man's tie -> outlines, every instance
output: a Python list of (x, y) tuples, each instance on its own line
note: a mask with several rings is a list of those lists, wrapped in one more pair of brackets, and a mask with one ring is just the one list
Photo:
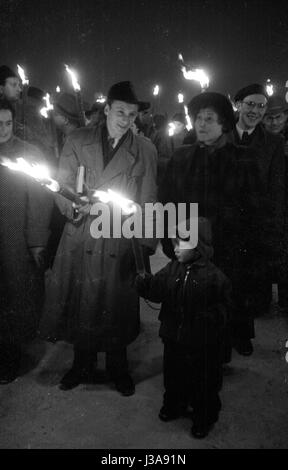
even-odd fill
[(249, 135), (247, 131), (244, 131), (242, 137), (241, 141), (241, 145), (248, 145), (250, 143), (250, 139)]

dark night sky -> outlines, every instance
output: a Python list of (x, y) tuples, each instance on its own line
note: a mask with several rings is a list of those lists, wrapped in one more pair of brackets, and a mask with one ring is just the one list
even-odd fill
[(177, 61), (178, 52), (182, 52), (187, 63), (205, 67), (211, 76), (211, 89), (232, 94), (239, 88), (254, 81), (263, 82), (269, 78), (283, 87), (288, 77), (288, 2), (283, 0), (101, 0), (0, 0), (1, 48), (1, 62), (15, 68), (18, 62), (27, 70), (31, 84), (53, 90), (57, 84), (68, 90), (69, 85), (63, 64), (68, 63), (77, 69), (85, 98), (91, 100), (95, 91), (106, 93), (109, 86), (117, 81), (131, 79), (141, 99), (150, 99), (154, 83), (160, 83), (163, 88), (161, 99), (162, 108), (173, 110), (173, 99), (176, 107), (176, 93), (181, 90), (190, 98), (199, 91), (198, 85), (183, 79)]

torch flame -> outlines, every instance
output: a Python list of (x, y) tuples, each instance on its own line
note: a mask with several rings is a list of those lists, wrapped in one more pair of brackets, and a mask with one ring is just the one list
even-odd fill
[(61, 92), (61, 90), (59, 86), (56, 87), (56, 92), (59, 93)]
[(153, 90), (153, 94), (154, 96), (158, 96), (159, 94), (160, 89), (159, 85), (155, 85), (154, 89)]
[(180, 52), (178, 55), (178, 59), (182, 62), (184, 63), (184, 59), (182, 54)]
[(208, 88), (209, 86), (210, 81), (208, 76), (203, 69), (199, 69), (197, 68), (194, 70), (187, 70), (185, 66), (182, 66), (181, 68), (183, 75), (186, 80), (194, 80), (199, 82), (202, 89)]
[(169, 137), (170, 137), (174, 136), (176, 127), (174, 123), (172, 122), (171, 121), (168, 125), (168, 133)]
[(273, 96), (274, 92), (274, 85), (272, 84), (270, 79), (267, 79), (266, 86), (266, 91), (269, 97)]
[(18, 73), (20, 77), (22, 84), (23, 85), (27, 85), (27, 86), (29, 85), (29, 81), (26, 76), (25, 73), (24, 69), (18, 64), (17, 63), (17, 67)]
[(67, 72), (71, 77), (72, 81), (72, 85), (74, 89), (74, 91), (81, 91), (81, 88), (76, 75), (74, 71), (72, 71), (68, 65), (65, 65), (66, 70)]
[(232, 99), (230, 94), (228, 94), (228, 98), (230, 101), (233, 108), (233, 111), (236, 112), (238, 110), (236, 106), (234, 101)]
[(98, 103), (104, 104), (106, 102), (107, 98), (103, 95), (99, 95), (99, 96), (96, 100), (97, 104)]
[(50, 95), (48, 92), (43, 98), (44, 102), (45, 100), (46, 106), (42, 108), (41, 107), (40, 113), (43, 117), (47, 118), (49, 117), (48, 115), (49, 111), (53, 110), (54, 108), (50, 101)]
[(179, 104), (184, 103), (184, 95), (181, 93), (179, 93), (178, 96), (178, 100)]
[(50, 180), (49, 171), (45, 165), (35, 164), (31, 164), (27, 162), (24, 158), (20, 157), (13, 161), (3, 157), (1, 164), (6, 167), (12, 170), (21, 172), (28, 175), (35, 179), (39, 180)]
[(185, 116), (187, 124), (186, 125), (186, 129), (189, 131), (193, 129), (193, 125), (192, 124), (191, 119), (188, 112), (188, 107), (186, 106), (184, 106)]
[(121, 208), (124, 213), (124, 214), (129, 215), (134, 213), (138, 210), (133, 200), (131, 200), (124, 197), (120, 194), (110, 189), (106, 190), (108, 191), (100, 191), (96, 190), (92, 197), (98, 198), (101, 202), (106, 203), (112, 202)]

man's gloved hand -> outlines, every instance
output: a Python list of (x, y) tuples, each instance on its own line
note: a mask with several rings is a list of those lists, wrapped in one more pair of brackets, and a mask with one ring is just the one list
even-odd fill
[(78, 222), (83, 219), (82, 218), (90, 213), (91, 208), (91, 204), (86, 196), (81, 196), (80, 199), (87, 203), (85, 205), (77, 204), (73, 202), (72, 205), (74, 212), (73, 222)]
[(39, 269), (44, 269), (45, 263), (45, 247), (41, 246), (39, 247), (30, 247), (29, 250), (32, 256), (32, 257), (36, 264)]

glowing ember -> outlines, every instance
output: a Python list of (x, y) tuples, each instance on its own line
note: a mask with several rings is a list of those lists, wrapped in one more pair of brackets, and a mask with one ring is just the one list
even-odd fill
[(154, 89), (153, 90), (153, 94), (154, 96), (158, 96), (160, 91), (160, 89), (159, 85), (155, 85)]
[(43, 117), (48, 118), (49, 116), (48, 112), (54, 109), (54, 107), (50, 101), (50, 96), (48, 92), (45, 97), (43, 97), (44, 102), (45, 100), (46, 106), (42, 108), (41, 107), (40, 113)]
[(272, 84), (270, 79), (267, 79), (266, 86), (266, 91), (269, 97), (272, 96), (273, 96), (274, 92), (274, 85)]
[(24, 69), (19, 65), (17, 63), (17, 67), (18, 73), (20, 77), (22, 84), (23, 85), (27, 85), (27, 86), (29, 85), (29, 81), (26, 76), (25, 73)]
[(208, 88), (209, 86), (210, 81), (208, 76), (203, 69), (187, 70), (186, 66), (182, 66), (181, 68), (183, 75), (186, 80), (194, 80), (199, 82), (202, 89)]
[(174, 136), (176, 127), (174, 123), (172, 122), (171, 121), (168, 125), (168, 134), (170, 137)]
[(188, 109), (187, 106), (184, 106), (185, 116), (187, 124), (186, 125), (186, 129), (189, 131), (193, 129), (193, 125), (192, 124), (191, 119), (188, 113)]
[(76, 75), (74, 71), (72, 71), (68, 65), (65, 65), (66, 70), (67, 72), (70, 76), (72, 80), (72, 85), (75, 91), (81, 91), (81, 88)]
[(101, 202), (106, 203), (112, 202), (121, 208), (124, 213), (124, 214), (129, 215), (134, 213), (138, 210), (135, 204), (132, 200), (125, 198), (118, 193), (110, 189), (106, 190), (108, 191), (100, 191), (96, 190), (92, 197), (98, 198)]
[(179, 104), (184, 103), (184, 95), (181, 93), (179, 93), (178, 96), (178, 100)]

